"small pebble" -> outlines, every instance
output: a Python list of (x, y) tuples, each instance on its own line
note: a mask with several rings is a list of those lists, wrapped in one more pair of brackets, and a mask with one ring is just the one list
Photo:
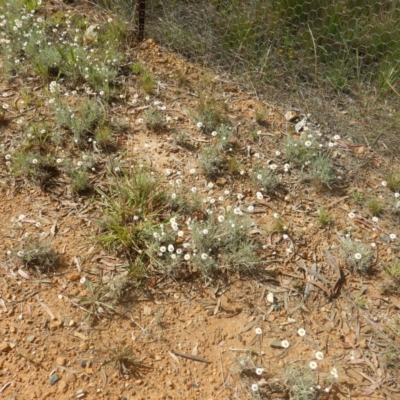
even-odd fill
[(55, 374), (51, 376), (50, 379), (50, 385), (53, 385), (58, 382), (60, 378), (59, 377), (57, 374)]

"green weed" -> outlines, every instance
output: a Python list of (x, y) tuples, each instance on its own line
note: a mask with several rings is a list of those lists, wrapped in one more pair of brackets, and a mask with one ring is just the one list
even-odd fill
[(210, 179), (214, 179), (218, 176), (222, 174), (227, 168), (227, 159), (224, 152), (220, 149), (216, 147), (212, 146), (204, 146), (202, 149), (200, 154), (199, 165), (206, 177)]
[(106, 124), (101, 124), (103, 125), (98, 126), (95, 132), (94, 139), (96, 141), (96, 145), (101, 149), (104, 150), (112, 150), (115, 146), (115, 142), (113, 136), (113, 129), (110, 125)]
[(383, 208), (383, 207), (380, 201), (374, 198), (370, 198), (367, 202), (366, 205), (368, 209), (371, 213), (372, 215), (377, 216), (382, 212)]
[(165, 213), (167, 200), (166, 191), (162, 188), (160, 180), (151, 174), (147, 169), (137, 167), (122, 176), (115, 176), (109, 186), (107, 192), (97, 189), (102, 197), (99, 201), (102, 208), (102, 217), (98, 222), (100, 229), (100, 233), (97, 239), (100, 244), (124, 254), (134, 262), (136, 258), (153, 261), (160, 245), (154, 236), (154, 232), (159, 232), (159, 227)]
[(96, 100), (92, 100), (85, 97), (85, 99), (73, 109), (61, 102), (58, 102), (55, 107), (55, 121), (59, 127), (69, 130), (73, 135), (74, 142), (79, 146), (87, 144), (87, 138), (94, 134), (97, 127), (104, 125), (106, 117), (105, 110)]
[(387, 185), (388, 187), (391, 191), (396, 192), (400, 191), (400, 172), (392, 170), (386, 177)]
[(40, 272), (47, 272), (55, 268), (59, 259), (59, 253), (53, 249), (50, 241), (48, 239), (35, 237), (36, 236), (29, 235), (23, 242), (20, 248), (12, 250), (12, 254), (20, 259), (26, 266), (34, 269)]
[(156, 108), (152, 107), (151, 107), (145, 112), (144, 119), (145, 123), (148, 129), (149, 129), (154, 132), (158, 132), (158, 133), (163, 131), (166, 130), (167, 126), (166, 121), (161, 111)]
[(127, 375), (136, 374), (138, 369), (142, 368), (138, 357), (133, 357), (133, 352), (130, 346), (123, 343), (119, 343), (115, 346), (104, 346), (108, 349), (107, 352), (108, 353), (107, 360), (102, 365), (112, 364), (119, 374), (121, 378)]
[(333, 222), (333, 218), (332, 218), (324, 207), (321, 207), (318, 211), (317, 221), (323, 225), (331, 225)]
[(78, 299), (78, 305), (85, 309), (86, 313), (85, 321), (91, 320), (92, 321), (98, 319), (100, 320), (104, 317), (109, 317), (116, 312), (115, 306), (114, 302), (110, 298), (110, 294), (109, 290), (105, 287), (101, 281), (97, 285), (93, 285), (87, 278), (85, 282), (88, 293), (88, 296)]
[(303, 180), (309, 181), (313, 183), (316, 187), (321, 189), (326, 187), (330, 188), (335, 181), (336, 177), (334, 173), (333, 164), (327, 156), (322, 155), (318, 155), (309, 162), (309, 163), (301, 172), (301, 176)]
[(351, 196), (354, 202), (359, 205), (363, 204), (365, 200), (365, 196), (364, 193), (358, 190), (355, 190), (351, 192)]
[(309, 369), (304, 367), (300, 368), (290, 367), (286, 369), (284, 376), (284, 384), (287, 389), (290, 393), (293, 399), (298, 400), (312, 400), (318, 398), (318, 392), (314, 389), (317, 383), (317, 378)]
[(306, 162), (310, 162), (314, 156), (314, 151), (304, 145), (304, 141), (292, 138), (288, 138), (284, 143), (284, 152), (287, 160), (291, 163), (297, 166), (302, 166)]
[(140, 73), (140, 77), (139, 80), (140, 86), (146, 94), (152, 94), (154, 90), (156, 84), (154, 78), (150, 72), (146, 69), (142, 69)]
[(202, 124), (202, 130), (206, 133), (210, 133), (218, 129), (219, 125), (223, 124), (227, 125), (228, 119), (225, 114), (225, 108), (211, 95), (206, 95), (202, 88), (199, 91), (199, 100), (197, 110), (196, 120)]
[(252, 182), (256, 188), (264, 192), (269, 193), (273, 192), (278, 187), (280, 182), (280, 178), (272, 168), (266, 167), (256, 166), (253, 170)]
[(347, 238), (342, 240), (342, 242), (339, 248), (339, 253), (341, 258), (349, 268), (353, 271), (361, 273), (368, 273), (371, 271), (373, 260), (373, 252), (371, 247), (361, 242)]
[(208, 220), (204, 222), (195, 222), (192, 227), (192, 237), (194, 248), (197, 254), (192, 259), (192, 263), (203, 276), (208, 277), (216, 273), (239, 273), (246, 274), (255, 270), (260, 264), (260, 260), (257, 254), (258, 245), (257, 242), (249, 237), (249, 233), (251, 222), (246, 217), (228, 213), (221, 222), (218, 218), (210, 216)]

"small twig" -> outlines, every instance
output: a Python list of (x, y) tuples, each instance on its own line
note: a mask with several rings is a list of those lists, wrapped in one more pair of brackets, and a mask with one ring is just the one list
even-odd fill
[(209, 364), (212, 362), (203, 358), (196, 356), (186, 354), (177, 352), (172, 350), (172, 353), (176, 355), (177, 356), (189, 359), (196, 361), (205, 363)]
[(14, 382), (12, 381), (10, 381), (8, 382), (2, 386), (2, 388), (0, 390), (0, 394), (12, 383)]

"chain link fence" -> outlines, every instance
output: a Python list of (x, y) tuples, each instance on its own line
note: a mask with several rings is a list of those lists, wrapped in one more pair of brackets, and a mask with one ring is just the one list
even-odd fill
[(160, 43), (196, 62), (221, 69), (234, 74), (255, 87), (265, 84), (294, 87), (298, 85), (325, 84), (340, 91), (349, 92), (365, 85), (372, 86), (381, 90), (395, 89), (400, 76), (400, 2), (392, 0), (231, 0), (146, 0), (146, 36), (154, 38)]

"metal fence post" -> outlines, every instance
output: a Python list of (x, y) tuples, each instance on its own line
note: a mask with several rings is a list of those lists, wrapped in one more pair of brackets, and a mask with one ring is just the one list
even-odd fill
[(141, 43), (144, 39), (145, 19), (145, 9), (146, 1), (144, 0), (137, 0), (136, 3), (136, 20), (135, 22), (136, 26), (135, 26), (137, 34), (137, 40)]

